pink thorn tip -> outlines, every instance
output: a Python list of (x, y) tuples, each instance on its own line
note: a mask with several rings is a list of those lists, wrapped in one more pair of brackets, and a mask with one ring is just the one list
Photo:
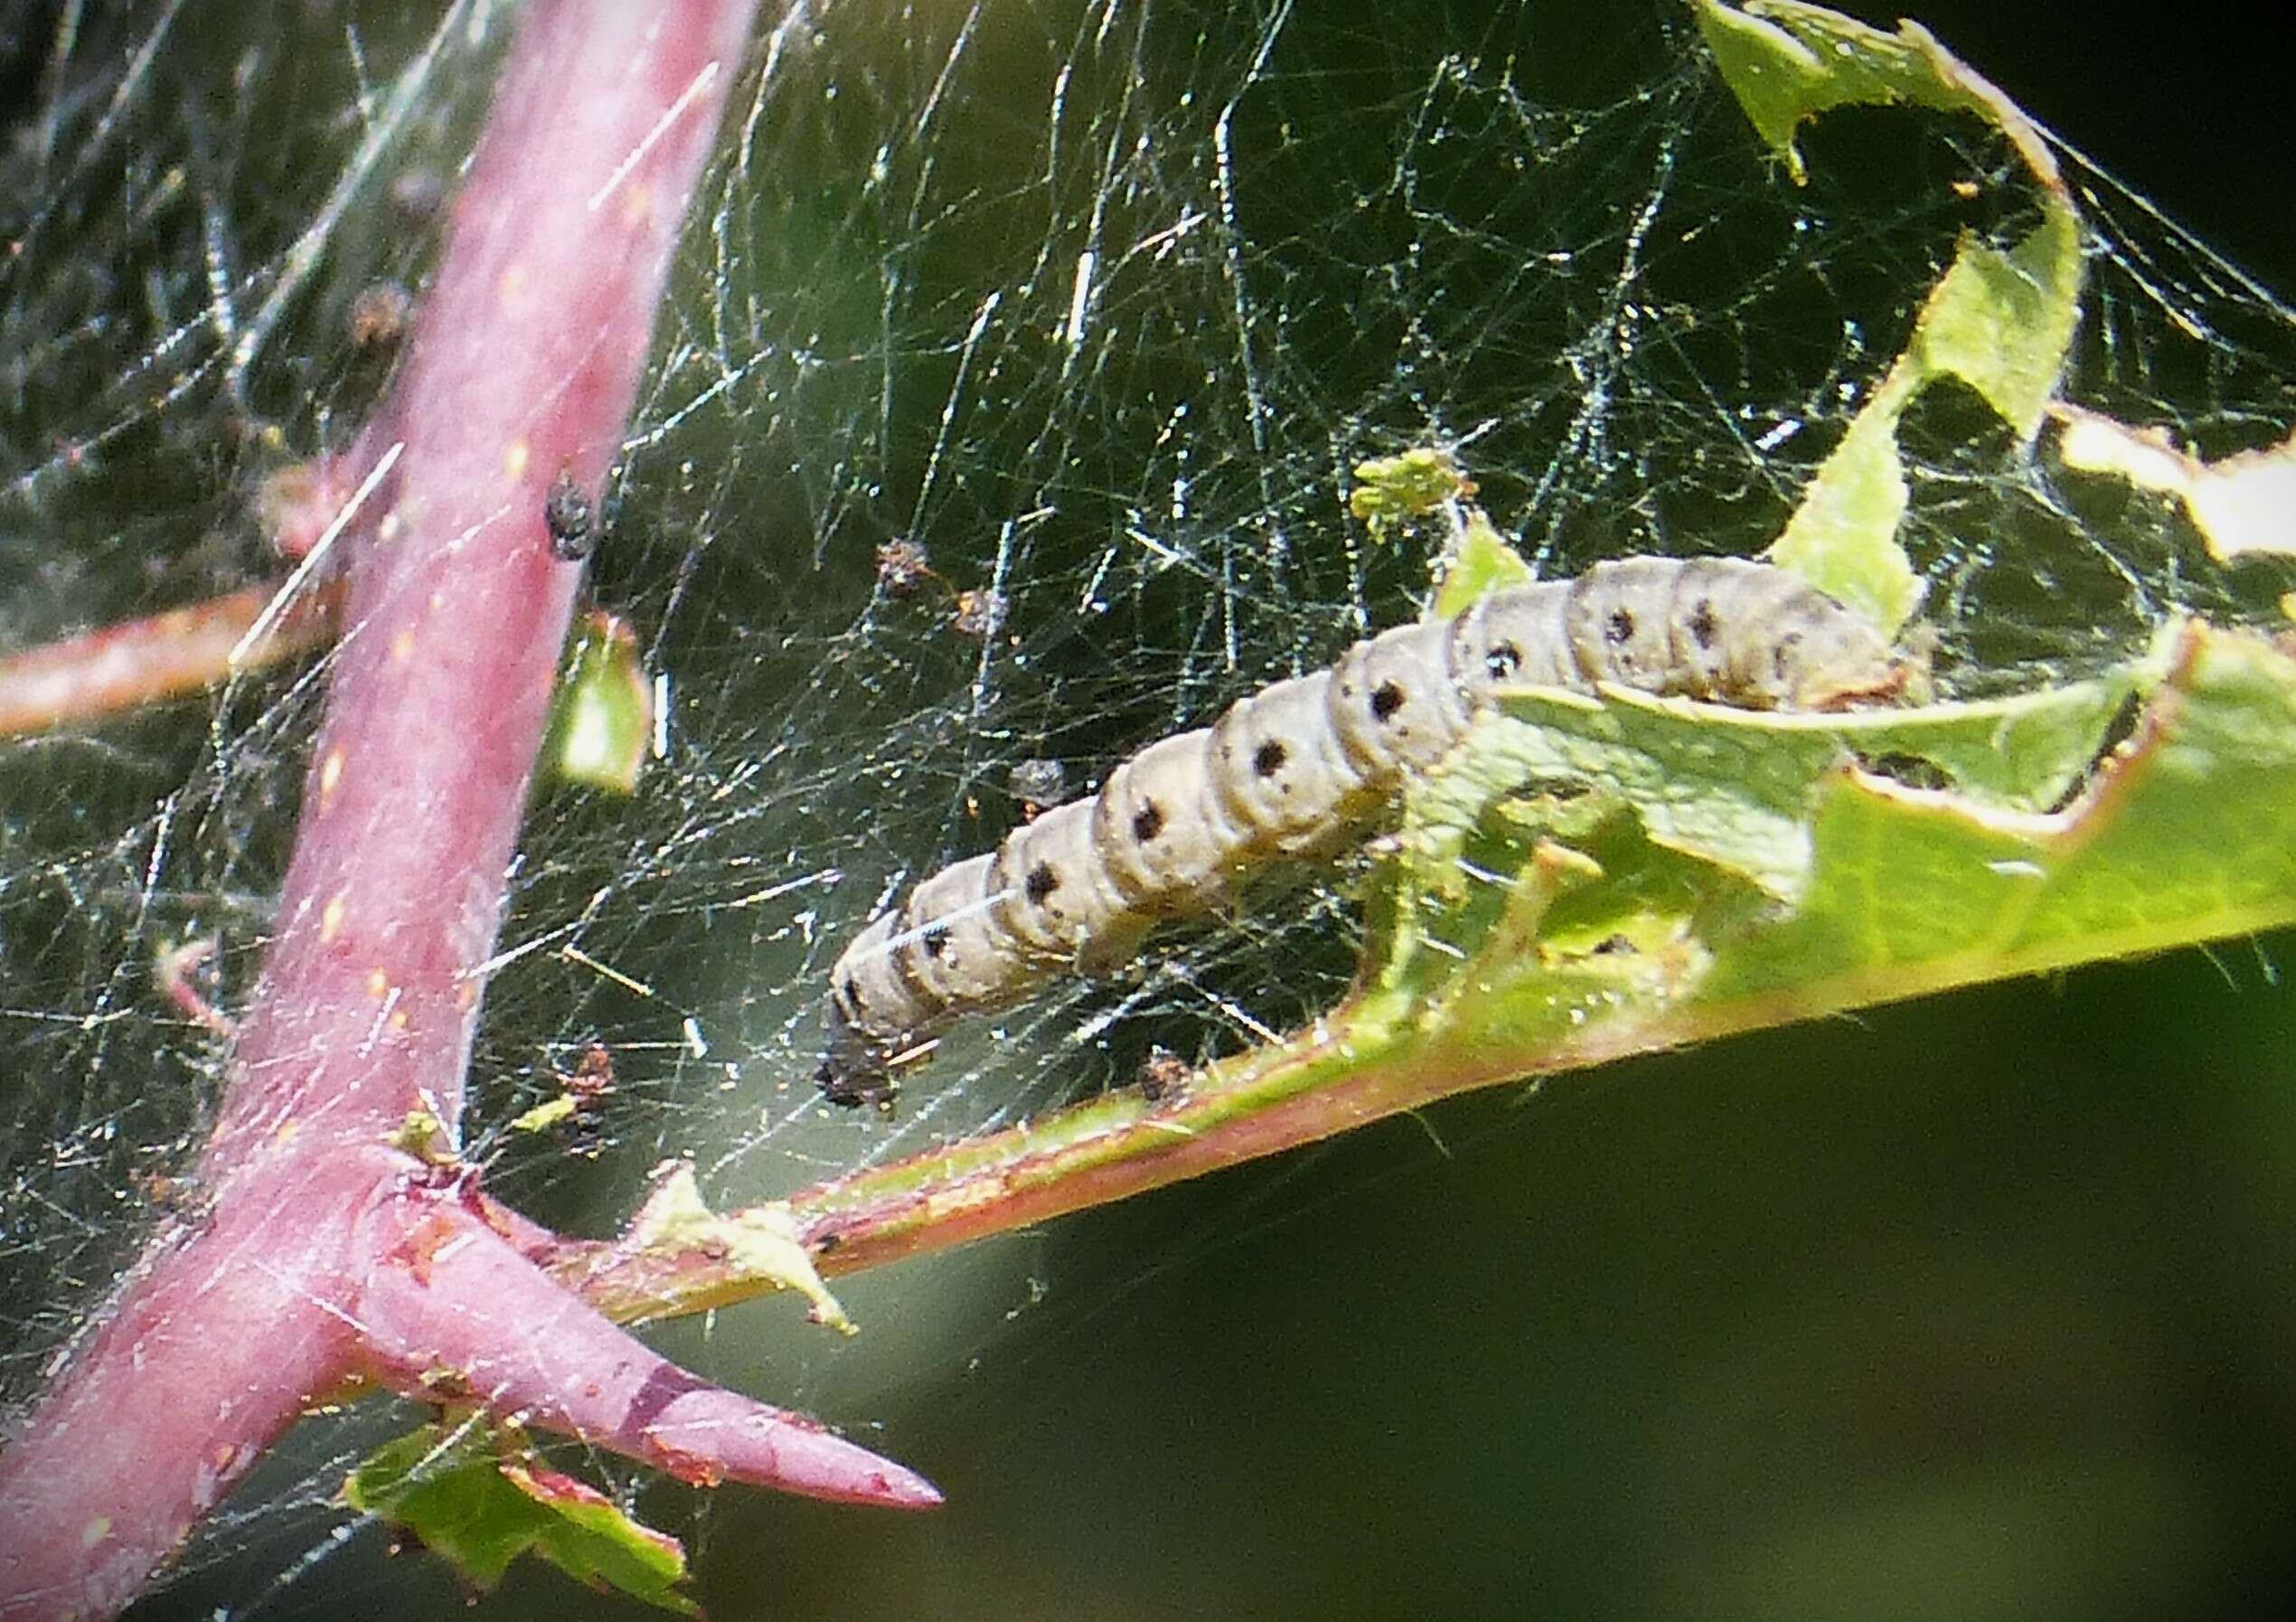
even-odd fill
[(850, 1501), (889, 1508), (920, 1511), (940, 1507), (945, 1496), (928, 1479), (901, 1465), (857, 1448), (853, 1451), (871, 1462), (867, 1471), (867, 1486)]
[[(833, 1433), (815, 1419), (708, 1388), (673, 1403), (647, 1429), (648, 1452), (671, 1473), (695, 1479), (729, 1478), (833, 1502), (918, 1510), (936, 1507), (944, 1501), (939, 1490), (920, 1475)], [(673, 1440), (682, 1429), (691, 1437), (710, 1438), (705, 1452)]]

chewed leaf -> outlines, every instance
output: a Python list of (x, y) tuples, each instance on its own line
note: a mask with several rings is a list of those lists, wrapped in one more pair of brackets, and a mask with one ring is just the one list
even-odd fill
[(636, 1248), (670, 1253), (690, 1250), (710, 1258), (710, 1287), (752, 1294), (762, 1288), (794, 1289), (807, 1297), (813, 1320), (848, 1335), (857, 1328), (819, 1276), (785, 1206), (769, 1202), (729, 1213), (716, 1212), (702, 1200), (692, 1165), (679, 1163), (668, 1168), (632, 1225), (630, 1243)]
[(525, 1449), (521, 1432), (473, 1419), (429, 1425), (379, 1448), (357, 1466), (343, 1485), (344, 1502), (406, 1531), (448, 1561), (481, 1592), (494, 1589), (516, 1557), (531, 1552), (593, 1586), (611, 1588), (662, 1609), (690, 1617), (700, 1613), (693, 1602), (675, 1589), (687, 1575), (684, 1551), (676, 1540), (640, 1524), (607, 1497), (584, 1484), (541, 1466)]
[[(2154, 655), (2099, 680), (2000, 701), (1844, 717), (1748, 716), (1614, 691), (1599, 704), (1563, 693), (1511, 698), (1421, 795), (1397, 844), (1401, 917), (1374, 981), (1439, 1002), (1461, 1036), (1488, 1019), (1516, 1030), (1540, 1029), (1536, 1012), (1575, 1004), (1596, 973), (1608, 982), (1604, 1005), (1573, 1016), (1574, 1041), (1610, 1022), (1699, 1033), (1781, 1016), (1772, 997), (1804, 1013), (2267, 926), (2296, 915), (2296, 665), (2268, 641), (2189, 623), (2169, 629)], [(1493, 811), (1532, 785), (1600, 784), (1605, 821), (1562, 835), (1598, 866), (1603, 882), (1548, 911), (1535, 949), (1493, 957), (1485, 942), (1499, 912), (1454, 876), (1464, 857), (1491, 888), (1522, 884), (1540, 840), (1516, 834), (1512, 863), (1492, 840)], [(1585, 950), (1591, 933), (1621, 956), (1649, 956), (1651, 938), (1677, 943), (1665, 974), (1634, 986)], [(2141, 719), (2127, 742), (2110, 744), (2132, 702)]]
[(1822, 464), (1768, 556), (1865, 614), (1889, 635), (1899, 630), (1919, 605), (1919, 584), (1896, 534), (1910, 497), (1896, 431), (1905, 410), (1933, 381), (1951, 375), (1967, 383), (2026, 439), (2037, 429), (2061, 374), (2076, 322), (2082, 278), (2078, 222), (2068, 207), (2052, 202), (2033, 231), (2006, 252), (1965, 237), (1953, 263), (1928, 297), (1905, 348)]
[(2059, 457), (2069, 468), (2119, 476), (2135, 486), (2177, 496), (2217, 561), (2228, 561), (2247, 553), (2296, 553), (2296, 432), (2272, 446), (2208, 462), (2180, 450), (2158, 430), (2141, 429), (2076, 406), (2059, 405), (2055, 412), (2064, 426), (2057, 445)]
[[(1672, 897), (1665, 926), (1690, 938), (1712, 923), (1715, 907), (1805, 905), (1815, 879), (1812, 823), (1826, 786), (1849, 759), (1949, 785), (1971, 806), (2028, 816), (2066, 799), (2091, 768), (2123, 705), (2161, 673), (2147, 664), (2095, 681), (1991, 702), (1839, 715), (1758, 714), (1614, 690), (1598, 702), (1566, 692), (1526, 691), (1510, 696), (1473, 733), (1447, 767), (1413, 795), (1397, 848), (1414, 897), (1457, 897), (1461, 859), (1497, 807), (1534, 806), (1546, 832), (1592, 851), (1610, 884)], [(1596, 804), (1618, 825), (1598, 835), (1558, 819), (1557, 806)], [(1486, 850), (1473, 860), (1478, 872), (1505, 871), (1506, 858)], [(1651, 922), (1640, 898), (1630, 910)]]
[(1856, 777), (1828, 782), (1812, 817), (1813, 885), (1796, 916), (1737, 944), (1718, 965), (1708, 991), (1717, 1000), (1815, 1002), (1831, 987), (1894, 985), (1901, 995), (2001, 973), (2028, 972), (2284, 924), (2296, 915), (2296, 662), (2265, 640), (2190, 624), (2176, 635), (2165, 695), (2147, 709), (2133, 733), (2063, 808), (2037, 812), (1999, 808), (1971, 797), (1907, 790)]
[(2036, 432), (2061, 377), (2075, 324), (2082, 285), (2081, 226), (2045, 137), (2022, 110), (1913, 22), (1893, 35), (1802, 0), (1751, 0), (1742, 8), (1697, 0), (1698, 21), (1717, 65), (1755, 128), (1785, 163), (1797, 184), (1807, 177), (1794, 136), (1802, 123), (1830, 108), (1851, 104), (1906, 104), (1976, 116), (2000, 131), (2018, 153), (2038, 190), (2042, 220), (2026, 237), (2004, 250), (1965, 236), (1953, 263), (1928, 296), (1905, 350), (1872, 392), (1808, 488), (1769, 556), (1871, 618), (1886, 635), (1896, 635), (1919, 606), (1919, 583), (1896, 536), (1909, 498), (1896, 431), (1906, 409), (1933, 380), (1951, 375), (1967, 383), (2026, 440)]
[(1888, 635), (1902, 627), (1918, 607), (1921, 585), (1896, 533), (1910, 500), (1895, 429), (1911, 391), (1886, 387), (1868, 401), (1814, 476), (1768, 557), (1864, 615)]
[(1903, 22), (1894, 35), (1824, 7), (1794, 0), (1754, 0), (1736, 8), (1715, 0), (1694, 0), (1699, 27), (1727, 81), (1755, 128), (1801, 184), (1808, 173), (1793, 139), (1802, 122), (1844, 105), (1905, 103), (1977, 115), (2007, 135), (2037, 180), (2051, 189), (2061, 189), (2061, 177), (2037, 126), (1987, 80), (1953, 56), (1917, 23)]
[(2025, 441), (2037, 430), (2063, 370), (2077, 319), (2083, 273), (2079, 222), (2067, 206), (2050, 206), (2033, 231), (2004, 252), (1966, 236), (1944, 277), (1933, 290), (1916, 324), (1915, 339), (1924, 380), (1951, 374), (1970, 384)]

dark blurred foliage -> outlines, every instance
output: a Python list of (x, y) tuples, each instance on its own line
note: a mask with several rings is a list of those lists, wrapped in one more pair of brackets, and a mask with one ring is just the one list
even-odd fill
[(0, 119), (11, 122), (33, 103), (33, 96), (61, 6), (53, 0), (0, 0)]

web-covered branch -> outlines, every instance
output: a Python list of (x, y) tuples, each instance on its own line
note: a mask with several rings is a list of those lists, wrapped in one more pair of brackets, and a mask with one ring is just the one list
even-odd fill
[(351, 453), (354, 466), (389, 471), (351, 536), (346, 620), (263, 976), (240, 1026), (221, 1116), (199, 1173), (206, 1210), (165, 1234), (0, 1457), (0, 1615), (113, 1612), (306, 1405), (356, 1374), (428, 1395), (444, 1388), (702, 1476), (730, 1476), (881, 1503), (929, 1504), (930, 1487), (806, 1423), (708, 1387), (636, 1346), (532, 1269), (468, 1214), (452, 1159), (472, 1039), (531, 773), (581, 571), (552, 550), (544, 505), (562, 470), (593, 491), (622, 439), (673, 244), (751, 20), (748, 0), (659, 9), (591, 0), (546, 0), (524, 18), (482, 146), (456, 207), (449, 248), (393, 392)]

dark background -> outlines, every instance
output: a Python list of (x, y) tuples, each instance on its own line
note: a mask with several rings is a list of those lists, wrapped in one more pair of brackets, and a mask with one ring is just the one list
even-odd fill
[(1896, 14), (1878, 6), (1849, 8), (1874, 22), (1893, 14), (1915, 16), (2061, 137), (2260, 278), (2285, 301), (2296, 286), (2296, 222), (2291, 163), (2296, 153), (2283, 109), (2291, 71), (2296, 69), (2296, 37), (2284, 18), (2216, 0), (2170, 6), (2082, 6), (1948, 0)]

